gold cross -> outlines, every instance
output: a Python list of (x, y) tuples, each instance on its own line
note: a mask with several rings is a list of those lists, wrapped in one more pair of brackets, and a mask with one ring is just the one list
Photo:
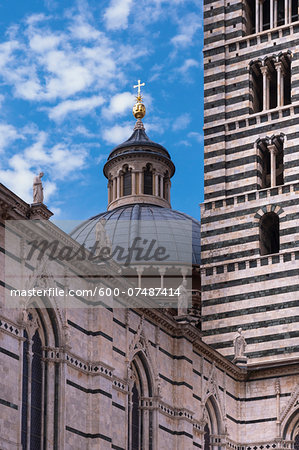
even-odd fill
[(140, 88), (143, 86), (145, 86), (145, 83), (142, 83), (141, 85), (140, 80), (138, 80), (138, 84), (134, 86), (134, 88), (138, 88), (138, 93), (137, 97), (140, 97)]

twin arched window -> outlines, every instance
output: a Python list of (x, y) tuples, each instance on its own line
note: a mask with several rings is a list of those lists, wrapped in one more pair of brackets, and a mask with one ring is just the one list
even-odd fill
[(271, 139), (265, 138), (266, 139), (261, 139), (257, 142), (258, 158), (259, 167), (258, 170), (258, 184), (261, 189), (273, 187), (285, 184), (284, 183), (284, 139), (283, 135), (279, 135), (281, 136), (276, 136)]
[(255, 113), (287, 105), (291, 103), (291, 52), (287, 52), (279, 55), (252, 62), (250, 66), (252, 89), (252, 112)]

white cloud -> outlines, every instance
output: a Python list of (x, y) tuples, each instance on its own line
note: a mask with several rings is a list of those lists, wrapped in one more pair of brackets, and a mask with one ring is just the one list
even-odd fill
[(10, 157), (7, 162), (7, 169), (0, 169), (0, 181), (22, 198), (29, 203), (32, 202), (32, 189), (33, 177), (42, 170), (45, 174), (44, 188), (45, 201), (49, 200), (57, 190), (57, 182), (63, 180), (67, 179), (72, 172), (78, 172), (78, 170), (84, 168), (86, 164), (87, 154), (86, 149), (77, 146), (69, 147), (64, 143), (59, 143), (53, 146), (47, 146), (48, 135), (44, 132), (40, 132), (37, 136), (35, 142), (23, 151)]
[(15, 40), (11, 40), (0, 44), (0, 70), (2, 69), (11, 61), (12, 57), (13, 51), (18, 48), (18, 42)]
[(116, 125), (111, 128), (105, 129), (103, 133), (103, 136), (105, 140), (109, 143), (114, 144), (119, 144), (123, 142), (129, 138), (133, 131), (132, 129), (132, 125), (126, 124), (124, 125)]
[(187, 138), (191, 138), (196, 140), (197, 142), (202, 143), (204, 139), (203, 133), (195, 132), (189, 132), (187, 136), (189, 137)]
[(39, 53), (43, 53), (43, 52), (51, 50), (56, 47), (58, 46), (61, 41), (61, 37), (50, 34), (46, 35), (34, 34), (29, 43), (32, 50), (33, 50)]
[(184, 16), (181, 20), (179, 24), (179, 33), (171, 39), (172, 44), (176, 47), (186, 47), (192, 44), (194, 36), (198, 30), (202, 27), (202, 20), (199, 14), (191, 13)]
[(108, 107), (103, 109), (103, 115), (108, 119), (112, 119), (117, 115), (121, 116), (122, 115), (128, 113), (133, 106), (135, 102), (135, 97), (132, 93), (128, 92), (122, 92), (124, 93), (117, 94), (112, 97), (110, 101), (110, 103)]
[(2, 123), (1, 125), (0, 123), (0, 152), (1, 152), (11, 143), (17, 139), (22, 137), (12, 125)]
[(59, 104), (53, 108), (49, 112), (49, 118), (57, 121), (64, 120), (65, 116), (72, 112), (75, 112), (81, 115), (87, 114), (97, 107), (103, 105), (104, 101), (103, 97), (99, 96), (94, 96), (87, 98), (82, 98), (78, 100), (67, 100)]
[(188, 113), (184, 113), (176, 118), (173, 123), (172, 125), (172, 129), (173, 131), (177, 131), (185, 129), (189, 124), (191, 120), (190, 116)]
[(133, 1), (134, 0), (112, 0), (109, 7), (106, 10), (104, 14), (104, 21), (105, 19), (107, 29), (110, 30), (125, 29), (128, 25), (128, 18)]
[(87, 40), (85, 41), (95, 40), (101, 37), (101, 33), (88, 23), (84, 21), (80, 16), (76, 18), (75, 24), (73, 24), (70, 28), (70, 32), (72, 36), (78, 39)]
[(182, 66), (177, 69), (182, 75), (186, 74), (189, 70), (191, 68), (195, 67), (199, 67), (199, 62), (191, 58), (187, 59), (186, 59), (182, 65)]

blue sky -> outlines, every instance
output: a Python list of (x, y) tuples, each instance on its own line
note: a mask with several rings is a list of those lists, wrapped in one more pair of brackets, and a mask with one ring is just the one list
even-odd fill
[(44, 182), (45, 202), (58, 219), (85, 219), (105, 210), (107, 205), (107, 182), (102, 173), (104, 163), (111, 149), (129, 137), (136, 121), (131, 112), (134, 101), (134, 86), (139, 78), (146, 83), (143, 93), (147, 112), (144, 122), (147, 133), (151, 139), (164, 145), (169, 151), (176, 166), (176, 173), (172, 180), (172, 207), (199, 218), (199, 203), (203, 201), (203, 78), (202, 55), (202, 4), (197, 0), (84, 0), (80, 1), (48, 0), (1, 0), (0, 8), (0, 181), (28, 202), (32, 202), (32, 179), (42, 169), (45, 173)]

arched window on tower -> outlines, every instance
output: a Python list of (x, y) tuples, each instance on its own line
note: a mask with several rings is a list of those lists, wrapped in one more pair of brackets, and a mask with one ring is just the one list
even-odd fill
[(151, 195), (153, 194), (153, 176), (150, 164), (147, 164), (145, 169), (144, 172), (144, 194)]
[(259, 140), (257, 145), (258, 149), (258, 160), (259, 164), (258, 175), (258, 184), (261, 189), (273, 187), (285, 184), (284, 183), (284, 136), (280, 135), (269, 139), (268, 138)]
[[(25, 340), (23, 346), (23, 372), (22, 395), (22, 428), (21, 438), (23, 450), (32, 450), (42, 448), (42, 418), (43, 414), (42, 407), (43, 401), (42, 397), (43, 387), (42, 349), (42, 344), (38, 330), (36, 330), (31, 340), (25, 330), (24, 335)], [(33, 320), (32, 316), (29, 316), (29, 320)]]
[(135, 355), (130, 368), (130, 383), (128, 419), (128, 449), (133, 450), (147, 449), (151, 450), (153, 443), (153, 434), (152, 421), (153, 421), (151, 404), (152, 402), (151, 397), (153, 396), (151, 379), (143, 351)]
[(131, 195), (132, 191), (132, 175), (130, 170), (129, 170), (128, 166), (125, 166), (123, 170), (123, 196), (126, 196)]
[(278, 215), (273, 212), (269, 212), (264, 215), (260, 220), (260, 254), (265, 255), (274, 254), (279, 252), (280, 245), (279, 226), (279, 219)]
[(291, 52), (287, 52), (270, 58), (266, 58), (262, 61), (251, 62), (250, 66), (251, 80), (252, 86), (251, 90), (252, 104), (252, 112), (254, 113), (287, 105), (291, 103)]

